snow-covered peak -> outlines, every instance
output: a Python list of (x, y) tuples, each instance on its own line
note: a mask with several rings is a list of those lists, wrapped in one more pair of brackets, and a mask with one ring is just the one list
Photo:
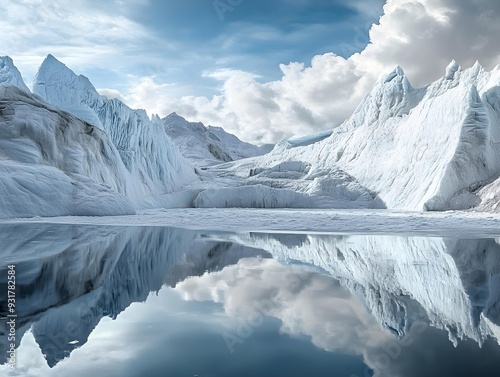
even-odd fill
[(163, 119), (164, 124), (168, 129), (173, 128), (178, 129), (176, 130), (183, 133), (183, 129), (188, 129), (194, 131), (202, 132), (206, 132), (207, 128), (200, 122), (190, 122), (181, 116), (179, 116), (175, 111)]
[(205, 127), (201, 122), (190, 122), (175, 112), (162, 119), (167, 133), (177, 145), (184, 156), (198, 166), (205, 166), (261, 155), (270, 151), (269, 146), (259, 147), (239, 140), (235, 135), (228, 133), (220, 127), (215, 127), (211, 126)]
[(39, 95), (50, 103), (58, 106), (74, 115), (84, 121), (100, 128), (104, 128), (97, 115), (90, 107), (102, 105), (103, 99), (98, 93), (87, 77), (82, 75), (78, 76), (64, 64), (55, 58), (53, 55), (49, 54), (45, 59), (39, 69), (35, 77), (33, 85), (33, 92)]
[(25, 91), (29, 92), (29, 89), (24, 82), (21, 74), (17, 68), (14, 64), (12, 59), (8, 56), (0, 57), (0, 85), (13, 85)]
[(152, 200), (151, 196), (157, 197), (164, 194), (169, 193), (196, 179), (193, 166), (183, 158), (180, 152), (167, 135), (160, 120), (156, 117), (150, 119), (145, 111), (131, 109), (118, 99), (108, 99), (100, 95), (87, 77), (75, 73), (50, 54), (42, 64), (35, 79), (33, 91), (48, 102), (65, 110), (88, 123), (104, 130), (118, 150), (125, 166), (135, 179), (133, 183), (134, 188), (133, 201), (139, 205), (152, 205), (157, 199)]
[(453, 61), (447, 66), (445, 74), (445, 78), (448, 80), (450, 80), (454, 79), (456, 73), (461, 70), (461, 68), (455, 60), (451, 60)]
[(53, 56), (49, 55), (42, 64), (36, 76), (32, 93), (12, 85), (20, 75), (10, 58), (1, 58), (0, 78), (9, 85), (0, 85), (0, 96), (2, 103), (0, 114), (0, 123), (5, 124), (0, 133), (0, 171), (0, 197), (5, 199), (0, 204), (0, 218), (33, 216), (128, 214), (139, 208), (189, 205), (170, 194), (199, 179), (194, 168), (181, 154), (166, 133), (161, 121), (157, 116), (150, 120), (145, 111), (131, 109), (119, 100), (109, 100), (99, 95), (92, 84), (85, 76), (77, 75)]
[(417, 105), (425, 91), (414, 89), (401, 67), (397, 66), (389, 73), (381, 76), (370, 93), (361, 103), (350, 118), (340, 128), (355, 128), (363, 124), (380, 122), (384, 122), (389, 118), (407, 115), (413, 107)]
[(383, 77), (383, 81), (384, 83), (388, 83), (396, 79), (399, 81), (405, 80), (406, 76), (402, 68), (398, 65), (389, 73), (384, 76)]
[[(478, 63), (467, 69), (462, 70), (455, 60), (448, 66), (444, 77), (422, 88), (413, 88), (401, 68), (397, 67), (377, 81), (373, 89), (360, 104), (352, 116), (326, 138), (311, 137), (307, 143), (302, 143), (294, 148), (278, 147), (267, 156), (254, 162), (248, 169), (252, 172), (262, 172), (271, 166), (282, 166), (288, 163), (302, 164), (310, 167), (302, 182), (294, 181), (299, 190), (306, 187), (312, 178), (323, 177), (340, 170), (381, 199), (389, 209), (426, 210), (464, 209), (476, 206), (500, 184), (496, 183), (482, 193), (476, 190), (500, 177), (500, 126), (500, 70), (487, 71)], [(497, 195), (489, 195), (489, 206), (499, 202)], [(277, 185), (273, 180), (269, 185)]]

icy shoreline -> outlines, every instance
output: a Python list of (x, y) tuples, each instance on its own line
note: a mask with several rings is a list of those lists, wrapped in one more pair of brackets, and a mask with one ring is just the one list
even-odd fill
[(137, 215), (92, 217), (85, 216), (41, 217), (0, 220), (0, 225), (11, 224), (35, 224), (39, 223), (117, 226), (135, 226), (174, 227), (194, 230), (262, 232), (282, 232), (316, 234), (373, 234), (416, 235), (470, 238), (500, 237), (500, 214), (456, 211), (442, 212), (413, 212), (386, 210), (333, 210), (261, 209), (190, 209), (160, 209), (141, 211)]

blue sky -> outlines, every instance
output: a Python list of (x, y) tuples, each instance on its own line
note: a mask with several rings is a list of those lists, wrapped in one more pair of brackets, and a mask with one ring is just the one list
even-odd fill
[[(213, 95), (218, 87), (218, 81), (206, 77), (208, 73), (221, 69), (240, 70), (250, 72), (261, 82), (278, 79), (281, 75), (279, 64), (295, 61), (310, 61), (314, 55), (332, 52), (345, 57), (362, 50), (369, 41), (368, 34), (369, 26), (379, 18), (382, 13), (383, 0), (358, 1), (355, 6), (346, 6), (344, 2), (336, 0), (276, 0), (271, 2), (263, 0), (195, 0), (173, 1), (152, 0), (128, 5), (120, 10), (127, 18), (143, 27), (148, 32), (150, 39), (147, 43), (130, 43), (126, 48), (124, 59), (130, 58), (130, 65), (121, 67), (120, 74), (100, 67), (82, 67), (98, 88), (112, 88), (123, 89), (123, 74), (138, 76), (154, 76), (157, 82), (175, 84), (174, 93), (185, 95)], [(106, 6), (101, 6), (101, 12), (109, 11)], [(144, 59), (137, 59), (143, 53)]]
[[(383, 0), (366, 1), (357, 8), (346, 6), (344, 1), (328, 0), (305, 1), (297, 0), (277, 0), (273, 1), (257, 0), (232, 1), (233, 7), (230, 0), (213, 1), (209, 0), (187, 0), (183, 1), (152, 1), (130, 16), (135, 21), (153, 30), (160, 39), (168, 42), (157, 53), (164, 58), (164, 62), (148, 67), (148, 61), (141, 68), (144, 74), (154, 73), (164, 81), (191, 85), (194, 91), (206, 94), (205, 85), (214, 85), (214, 82), (203, 80), (203, 74), (208, 71), (224, 68), (238, 69), (254, 73), (262, 81), (275, 80), (281, 76), (279, 64), (294, 61), (308, 61), (315, 55), (332, 51), (345, 57), (364, 48), (368, 41), (368, 26), (379, 18), (382, 13)], [(356, 46), (352, 42), (356, 37), (361, 43)], [(200, 80), (205, 84), (200, 87)]]
[[(382, 15), (383, 0), (358, 0), (348, 3), (338, 0), (251, 0), (133, 0), (129, 1), (113, 0), (104, 1), (79, 0), (70, 5), (54, 0), (47, 0), (45, 10), (37, 6), (38, 0), (25, 0), (12, 9), (12, 4), (3, 5), (5, 14), (10, 7), (11, 16), (1, 21), (14, 29), (20, 27), (23, 32), (16, 43), (0, 42), (0, 53), (12, 56), (29, 84), (44, 56), (50, 52), (73, 69), (88, 76), (96, 87), (124, 90), (132, 77), (154, 76), (157, 82), (170, 85), (173, 92), (184, 95), (212, 95), (217, 87), (217, 81), (206, 77), (207, 73), (223, 68), (250, 72), (261, 81), (276, 80), (282, 75), (278, 64), (294, 61), (310, 61), (314, 55), (332, 51), (345, 57), (364, 48), (368, 41), (368, 27)], [(98, 21), (90, 34), (88, 22)], [(69, 19), (68, 13), (80, 14), (81, 18)], [(123, 26), (123, 35), (112, 34)]]
[(275, 142), (285, 137), (315, 133), (336, 127), (348, 117), (372, 88), (379, 76), (388, 73), (397, 65), (402, 67), (415, 87), (422, 86), (442, 77), (449, 62), (454, 58), (465, 69), (478, 60), (489, 70), (500, 62), (500, 5), (496, 0), (459, 0), (263, 0), (45, 0), (0, 1), (0, 55), (11, 55), (29, 85), (45, 55), (51, 53), (76, 72), (88, 76), (102, 94), (123, 99), (129, 106), (165, 116), (174, 111), (190, 120), (222, 127), (248, 141), (258, 143)]

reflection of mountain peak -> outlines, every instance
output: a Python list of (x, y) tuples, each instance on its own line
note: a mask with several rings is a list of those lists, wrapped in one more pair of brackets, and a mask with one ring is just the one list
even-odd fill
[(473, 240), (415, 237), (369, 236), (309, 236), (303, 244), (284, 241), (284, 235), (274, 239), (264, 235), (254, 234), (248, 237), (239, 237), (238, 242), (267, 250), (278, 260), (315, 266), (330, 274), (363, 300), (370, 311), (387, 330), (400, 337), (405, 336), (415, 322), (426, 322), (437, 328), (446, 330), (453, 344), (468, 337), (481, 344), (491, 335), (499, 340), (500, 310), (500, 246), (493, 239)]
[[(267, 255), (259, 250), (226, 243), (220, 243), (205, 237), (200, 237), (194, 232), (168, 228), (109, 228), (46, 225), (0, 227), (0, 240), (6, 251), (17, 259), (19, 297), (17, 303), (18, 316), (22, 321), (18, 330), (18, 345), (23, 334), (32, 322), (32, 332), (49, 366), (53, 367), (75, 349), (86, 343), (90, 334), (104, 316), (115, 318), (132, 303), (145, 301), (151, 291), (159, 291), (166, 281), (173, 285), (189, 276), (199, 275), (208, 270), (217, 270), (245, 256)], [(4, 285), (7, 281), (1, 281), (0, 286)]]

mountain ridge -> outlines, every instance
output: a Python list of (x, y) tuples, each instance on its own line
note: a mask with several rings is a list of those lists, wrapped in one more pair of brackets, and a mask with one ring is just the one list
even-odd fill
[(272, 149), (273, 145), (266, 145), (259, 147), (249, 143), (241, 141), (238, 137), (227, 132), (222, 127), (206, 126), (200, 122), (191, 122), (174, 112), (162, 119), (168, 136), (176, 143), (184, 157), (191, 161), (194, 165), (203, 166), (214, 165), (223, 162), (228, 162), (245, 158), (254, 157), (267, 153)]
[[(22, 100), (37, 108), (43, 108), (45, 101), (79, 119), (83, 123), (71, 127), (89, 135), (100, 130), (109, 139), (120, 160), (111, 166), (92, 168), (78, 155), (65, 165), (58, 165), (66, 176), (80, 170), (86, 173), (114, 169), (113, 176), (122, 175), (118, 180), (91, 175), (91, 180), (125, 196), (134, 209), (166, 207), (378, 208), (421, 211), (464, 210), (474, 208), (483, 211), (498, 211), (500, 204), (500, 127), (500, 65), (488, 73), (478, 62), (466, 70), (453, 61), (446, 67), (443, 78), (421, 88), (414, 88), (401, 67), (397, 66), (387, 74), (381, 75), (374, 87), (349, 118), (338, 127), (312, 136), (280, 141), (269, 153), (242, 141), (222, 129), (188, 121), (174, 113), (161, 120), (156, 114), (149, 118), (144, 110), (133, 110), (117, 99), (109, 99), (98, 94), (88, 78), (76, 74), (50, 54), (41, 65), (30, 93), (10, 58), (2, 58), (0, 66), (0, 84), (3, 89), (13, 84), (25, 92), (24, 97), (11, 89), (4, 89), (2, 94), (12, 107)], [(14, 138), (4, 130), (0, 137), (0, 147), (13, 164), (3, 161), (6, 171), (14, 172), (18, 163), (47, 164), (45, 139), (40, 141), (40, 124), (34, 124), (27, 118), (32, 134)], [(24, 126), (20, 119), (7, 112), (0, 121), (20, 133)], [(56, 148), (73, 148), (73, 140), (49, 134)], [(21, 196), (19, 182), (9, 181), (8, 186), (14, 201)], [(104, 162), (110, 153), (91, 149), (94, 157), (100, 155), (97, 160)], [(2, 216), (9, 217), (13, 207)], [(87, 146), (81, 145), (76, 149), (85, 150)], [(106, 192), (107, 188), (102, 186), (99, 192)]]

